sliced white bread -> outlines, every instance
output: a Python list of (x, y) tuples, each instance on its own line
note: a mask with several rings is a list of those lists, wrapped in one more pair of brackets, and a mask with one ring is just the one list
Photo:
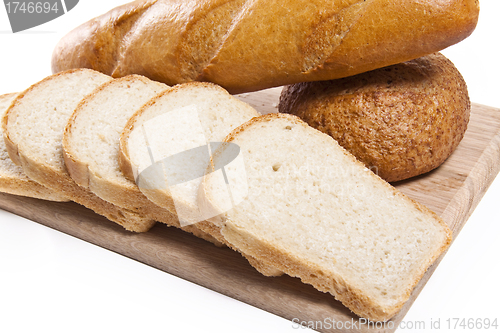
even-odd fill
[(155, 223), (151, 219), (142, 217), (134, 212), (121, 208), (101, 199), (89, 190), (80, 186), (73, 181), (67, 171), (64, 161), (62, 149), (62, 141), (64, 129), (71, 115), (81, 100), (95, 89), (113, 78), (89, 69), (76, 69), (52, 75), (33, 85), (18, 96), (14, 101), (4, 117), (2, 123), (5, 141), (9, 155), (16, 164), (21, 165), (27, 176), (52, 190), (63, 193), (70, 199), (89, 208), (126, 228), (127, 230), (139, 232), (147, 231)]
[[(119, 143), (120, 135), (129, 118), (145, 103), (159, 93), (169, 88), (167, 85), (159, 83), (138, 75), (132, 75), (106, 82), (81, 101), (72, 115), (65, 129), (63, 139), (63, 151), (65, 164), (70, 175), (77, 184), (88, 189), (104, 200), (160, 222), (173, 226), (180, 227), (177, 217), (169, 211), (156, 205), (145, 197), (136, 184), (125, 177), (121, 171), (118, 163)], [(212, 242), (219, 244), (215, 239), (194, 226), (187, 226), (183, 229)]]
[[(62, 194), (49, 189), (30, 179), (26, 176), (21, 167), (13, 163), (8, 154), (3, 137), (3, 132), (0, 127), (0, 134), (2, 137), (0, 140), (0, 192), (29, 197), (53, 201), (68, 201), (68, 199)], [(9, 106), (18, 94), (16, 93), (12, 93), (10, 94), (0, 95), (0, 118), (4, 116)]]
[[(222, 87), (209, 83), (192, 82), (176, 86), (162, 93), (150, 101), (135, 114), (127, 123), (120, 139), (120, 161), (121, 169), (128, 178), (135, 181), (149, 200), (177, 214), (182, 225), (193, 224), (225, 244), (226, 242), (217, 229), (213, 229), (200, 213), (197, 203), (197, 194), (200, 182), (209, 162), (208, 143), (222, 142), (225, 136), (241, 124), (259, 115), (255, 109), (231, 96)], [(264, 275), (277, 275), (282, 274), (278, 270), (256, 262), (250, 257), (249, 262)], [(162, 165), (161, 163), (172, 156), (180, 158)], [(187, 151), (192, 151), (196, 154), (181, 155)], [(184, 182), (177, 182), (178, 179), (187, 180)], [(151, 169), (152, 165), (160, 168)]]
[[(175, 86), (152, 99), (130, 118), (125, 127), (120, 140), (120, 166), (126, 177), (139, 183), (141, 191), (152, 201), (159, 205), (177, 213), (182, 224), (190, 224), (205, 220), (198, 211), (197, 192), (203, 175), (209, 162), (208, 144), (222, 142), (226, 135), (245, 122), (259, 115), (257, 111), (249, 105), (236, 99), (214, 83), (192, 82)], [(152, 184), (158, 180), (148, 176), (146, 170), (155, 163), (176, 155), (181, 157), (175, 160), (176, 165), (167, 165), (174, 169), (174, 173), (182, 174), (182, 179), (196, 178), (179, 184), (173, 184), (172, 177), (162, 178), (160, 184)], [(204, 149), (185, 158), (180, 153), (200, 147)], [(169, 182), (167, 187), (163, 181)]]
[[(214, 213), (220, 213), (217, 223), (225, 239), (242, 252), (300, 279), (321, 291), (330, 293), (358, 315), (372, 320), (383, 321), (391, 319), (408, 299), (414, 287), (428, 268), (451, 243), (451, 232), (445, 223), (435, 214), (423, 206), (413, 201), (371, 172), (328, 136), (314, 129), (292, 115), (272, 114), (253, 119), (232, 132), (226, 141), (240, 147), (246, 168), (246, 178), (249, 190), (245, 200), (233, 208), (226, 198), (227, 186), (219, 173), (214, 172), (207, 174), (200, 188), (200, 205)], [(236, 181), (242, 175), (230, 164), (226, 169), (233, 196), (244, 195), (245, 185)], [(212, 156), (215, 169), (224, 165), (225, 155), (230, 146), (225, 144)]]

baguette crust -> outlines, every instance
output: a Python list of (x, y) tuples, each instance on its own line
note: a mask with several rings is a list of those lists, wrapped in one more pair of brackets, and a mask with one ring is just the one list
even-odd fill
[[(80, 42), (76, 45), (69, 39), (62, 39), (57, 45), (54, 50), (52, 61), (52, 67), (56, 66), (60, 69), (53, 71), (54, 73), (74, 68), (87, 68), (96, 70), (103, 73), (112, 73), (119, 55), (121, 46), (121, 39), (131, 30), (141, 14), (157, 1), (155, 0), (141, 0), (131, 2), (127, 4), (116, 7), (98, 19), (91, 20), (69, 33)], [(74, 66), (77, 62), (78, 66)]]
[[(375, 321), (386, 321), (393, 317), (401, 308), (430, 265), (448, 248), (452, 240), (452, 235), (451, 231), (443, 220), (433, 212), (423, 205), (415, 201), (398, 191), (388, 183), (383, 182), (385, 187), (396, 196), (437, 221), (440, 227), (445, 233), (445, 238), (441, 245), (426, 262), (424, 262), (412, 279), (411, 283), (405, 291), (404, 299), (389, 308), (382, 308), (367, 296), (364, 292), (353, 287), (343, 277), (332, 271), (325, 271), (325, 269), (309, 262), (301, 260), (258, 237), (233, 223), (230, 214), (217, 207), (216, 200), (207, 189), (206, 179), (200, 187), (200, 205), (206, 208), (220, 212), (217, 222), (221, 234), (233, 248), (256, 259), (260, 262), (278, 269), (291, 276), (300, 278), (305, 283), (310, 284), (320, 291), (329, 293), (359, 316)], [(233, 142), (239, 134), (249, 129), (256, 124), (272, 121), (278, 118), (285, 118), (292, 124), (307, 127), (309, 126), (298, 117), (288, 114), (268, 114), (251, 120), (237, 128), (225, 138), (225, 142)], [(353, 162), (364, 168), (365, 166), (343, 148), (343, 154)], [(222, 150), (223, 146), (218, 149), (213, 158), (215, 161)], [(332, 138), (318, 131), (319, 134), (333, 140)], [(376, 175), (372, 174), (373, 177), (380, 178)]]
[(76, 28), (61, 40), (54, 50), (52, 58), (52, 72), (81, 67), (92, 68), (115, 77), (136, 73), (170, 85), (196, 80), (216, 82), (233, 94), (300, 82), (334, 79), (349, 76), (409, 60), (441, 50), (468, 37), (477, 24), (480, 3), (476, 0), (435, 0), (431, 1), (409, 0), (367, 0), (329, 1), (323, 0), (286, 2), (275, 0), (258, 1), (228, 0), (194, 1), (157, 0), (153, 1), (136, 1), (117, 8)]

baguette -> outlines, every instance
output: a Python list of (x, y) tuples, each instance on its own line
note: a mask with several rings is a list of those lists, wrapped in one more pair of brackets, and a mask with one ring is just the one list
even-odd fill
[(166, 0), (139, 0), (116, 8), (79, 26), (62, 38), (53, 51), (52, 68), (54, 73), (74, 68), (91, 68), (115, 77), (139, 74), (170, 85), (197, 80), (217, 83), (233, 94), (300, 82), (336, 79), (406, 61), (441, 50), (464, 39), (472, 33), (478, 20), (479, 4), (478, 0), (347, 0), (314, 0), (290, 1), (262, 0), (246, 1), (240, 0), (186, 1)]
[[(224, 179), (216, 172), (207, 173), (200, 188), (200, 206), (212, 214), (219, 213), (218, 221), (214, 220), (226, 240), (245, 254), (281, 270), (291, 276), (297, 277), (321, 291), (330, 293), (358, 315), (374, 321), (385, 321), (394, 316), (408, 299), (414, 287), (427, 269), (451, 243), (451, 231), (439, 217), (425, 207), (413, 201), (371, 172), (329, 136), (312, 128), (295, 116), (284, 114), (269, 114), (249, 121), (232, 132), (225, 141), (239, 146), (243, 154), (249, 191), (245, 200), (232, 208), (224, 193), (226, 188)], [(216, 170), (223, 166), (227, 151), (232, 145), (224, 145), (214, 154), (213, 163)], [(234, 197), (242, 196), (246, 187), (232, 181), (231, 192)], [(238, 169), (227, 167), (226, 171), (228, 180), (242, 179)]]

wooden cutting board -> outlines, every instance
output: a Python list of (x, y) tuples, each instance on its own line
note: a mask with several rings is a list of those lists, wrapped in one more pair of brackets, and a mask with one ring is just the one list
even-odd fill
[[(326, 327), (320, 332), (329, 332), (328, 323), (341, 321), (350, 325), (354, 322), (359, 329), (340, 329), (339, 332), (393, 332), (403, 318), (439, 263), (440, 259), (428, 270), (401, 311), (383, 328), (371, 326), (353, 314), (330, 295), (322, 293), (294, 278), (289, 277), (267, 278), (258, 273), (237, 253), (227, 248), (218, 248), (209, 243), (176, 229), (158, 224), (147, 233), (137, 234), (127, 232), (119, 226), (75, 203), (58, 203), (4, 194), (0, 194), (0, 207), (6, 210), (141, 262), (288, 319), (297, 318), (301, 321), (323, 321)], [(424, 204), (441, 216), (451, 228), (455, 238), (499, 171), (500, 167), (500, 109), (473, 104), (469, 127), (463, 140), (449, 159), (439, 168), (425, 175), (393, 185), (412, 198)], [(276, 112), (280, 87), (254, 93), (244, 94), (237, 96), (252, 105), (262, 113)]]

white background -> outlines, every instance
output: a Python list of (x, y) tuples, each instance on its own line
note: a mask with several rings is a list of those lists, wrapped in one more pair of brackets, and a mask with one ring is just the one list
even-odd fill
[[(294, 328), (291, 322), (175, 277), (145, 265), (0, 210), (0, 332), (198, 332), (304, 332), (309, 330)], [(417, 321), (425, 322), (427, 330), (412, 330), (416, 332), (435, 332), (439, 330), (430, 329), (430, 321), (441, 320), (441, 332), (446, 332), (447, 318), (500, 318), (499, 258), (500, 246), (500, 176), (492, 185), (405, 318), (408, 326)], [(4, 7), (0, 7), (0, 94), (22, 90), (50, 74), (50, 60), (53, 47), (64, 34), (77, 25), (120, 4), (125, 1), (106, 1), (82, 0), (72, 11), (53, 21), (20, 33), (12, 34)], [(500, 108), (500, 71), (499, 64), (500, 0), (482, 0), (480, 20), (477, 29), (470, 38), (442, 52), (452, 60), (465, 77), (472, 101)], [(456, 329), (456, 332), (477, 330)]]

